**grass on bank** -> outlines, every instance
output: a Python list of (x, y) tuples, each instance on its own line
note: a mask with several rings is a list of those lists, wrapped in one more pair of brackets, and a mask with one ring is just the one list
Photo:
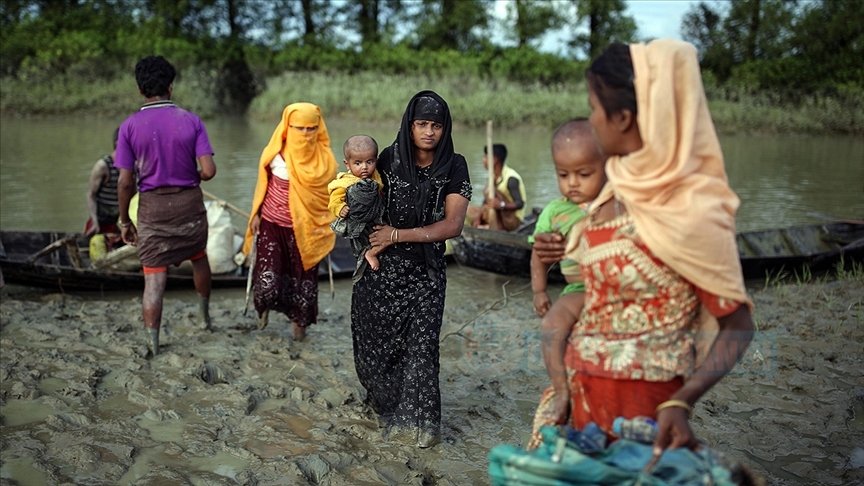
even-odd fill
[(864, 262), (853, 260), (851, 261), (841, 258), (834, 266), (833, 270), (818, 274), (814, 274), (809, 267), (805, 266), (797, 270), (791, 272), (782, 269), (776, 272), (772, 272), (766, 273), (764, 280), (763, 290), (773, 289), (777, 289), (788, 286), (796, 286), (800, 287), (812, 284), (823, 284), (831, 280), (842, 280), (854, 282), (864, 285)]
[[(115, 116), (129, 114), (140, 106), (142, 99), (133, 76), (105, 79), (100, 78), (87, 80), (73, 77), (58, 76), (46, 81), (35, 82), (7, 77), (0, 79), (0, 111), (5, 115), (25, 116), (76, 115), (94, 115)], [(207, 96), (206, 77), (198, 75), (179, 78), (175, 81), (174, 98), (185, 107), (205, 116), (213, 116), (219, 111), (211, 96)]]
[(806, 270), (799, 272), (781, 272), (768, 276), (762, 289), (752, 294), (756, 304), (755, 322), (759, 331), (769, 331), (779, 328), (788, 328), (796, 333), (806, 333), (813, 332), (808, 320), (817, 319), (828, 324), (825, 330), (832, 337), (849, 336), (864, 323), (864, 295), (861, 291), (864, 287), (864, 262), (856, 261), (839, 261), (833, 270), (817, 275), (813, 274)]
[[(256, 118), (270, 118), (290, 102), (304, 100), (319, 104), (329, 116), (347, 116), (366, 121), (389, 121), (400, 117), (409, 98), (420, 89), (434, 89), (449, 102), (456, 124), (481, 126), (490, 118), (500, 126), (534, 125), (551, 127), (565, 119), (588, 114), (586, 85), (582, 79), (557, 85), (525, 84), (501, 79), (489, 81), (478, 77), (450, 75), (432, 77), (420, 76), (388, 75), (366, 72), (351, 74), (315, 72), (287, 72), (266, 80), (262, 93), (250, 104), (249, 115)], [(722, 133), (745, 131), (769, 133), (864, 134), (864, 93), (845, 100), (816, 96), (802, 97), (794, 104), (779, 104), (766, 95), (741, 93), (731, 97), (712, 97), (713, 91), (709, 88), (709, 106), (715, 124)], [(135, 109), (141, 101), (133, 80), (130, 76), (109, 80), (86, 80), (58, 77), (46, 83), (31, 83), (10, 78), (0, 79), (0, 113), (20, 116), (66, 114), (97, 115), (124, 115)], [(215, 116), (220, 112), (212, 94), (213, 74), (202, 71), (185, 74), (175, 82), (174, 98), (183, 106), (206, 118)]]
[(491, 118), (500, 126), (532, 125), (536, 126), (551, 125), (574, 116), (589, 114), (585, 83), (552, 86), (528, 85), (504, 81), (487, 82), (478, 78), (452, 76), (431, 78), (420, 76), (384, 76), (368, 73), (334, 77), (323, 73), (295, 73), (291, 72), (270, 80), (266, 90), (254, 100), (250, 108), (250, 115), (257, 117), (272, 117), (272, 113), (293, 100), (307, 99), (320, 105), (328, 114), (345, 115), (372, 121), (400, 119), (409, 99), (418, 91), (428, 89), (438, 92), (449, 104), (455, 123), (479, 127)]

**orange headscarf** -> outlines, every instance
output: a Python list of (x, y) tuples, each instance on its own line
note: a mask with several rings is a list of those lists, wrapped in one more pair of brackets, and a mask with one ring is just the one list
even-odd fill
[[(592, 206), (596, 209), (613, 195), (625, 205), (634, 222), (639, 235), (651, 251), (666, 264), (696, 286), (717, 296), (752, 305), (745, 290), (736, 241), (735, 216), (740, 201), (728, 184), (721, 150), (705, 97), (695, 48), (686, 42), (670, 40), (656, 40), (646, 44), (630, 45), (638, 112), (637, 118), (643, 146), (640, 150), (623, 156), (614, 156), (607, 159), (606, 171), (609, 182)], [(697, 358), (703, 358), (717, 331), (717, 321), (703, 308), (700, 316)]]
[[(269, 174), (269, 165), (277, 154), (281, 154), (286, 163), (289, 175), (289, 206), (295, 235), (304, 268), (308, 270), (318, 263), (331, 251), (335, 244), (335, 235), (329, 228), (332, 218), (328, 210), (329, 194), (326, 186), (335, 177), (337, 165), (331, 149), (328, 131), (319, 107), (310, 103), (301, 102), (288, 105), (268, 144), (263, 150), (259, 163), (258, 178), (253, 196), (251, 216), (257, 215), (266, 194)], [(307, 142), (298, 131), (290, 129), (291, 123), (301, 126), (318, 126), (317, 139), (311, 143)], [(247, 229), (243, 250), (244, 255), (250, 253), (252, 240), (251, 225)]]

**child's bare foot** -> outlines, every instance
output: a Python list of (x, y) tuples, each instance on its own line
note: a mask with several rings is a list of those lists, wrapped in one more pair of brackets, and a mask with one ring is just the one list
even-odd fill
[(370, 252), (366, 252), (365, 257), (366, 260), (372, 270), (378, 270), (380, 265), (378, 259), (376, 255), (372, 255)]

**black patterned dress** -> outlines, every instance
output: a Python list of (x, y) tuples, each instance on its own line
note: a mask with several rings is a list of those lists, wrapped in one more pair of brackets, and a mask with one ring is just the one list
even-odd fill
[[(440, 433), (441, 405), (439, 382), (439, 336), (443, 318), (446, 283), (443, 241), (425, 244), (404, 243), (392, 245), (379, 255), (380, 267), (379, 271), (366, 271), (353, 288), (351, 314), (355, 366), (360, 381), (367, 391), (367, 401), (379, 415), (381, 426), (406, 428), (415, 433), (426, 432), (436, 434)], [(470, 200), (471, 192), (467, 164), (462, 156), (455, 155), (448, 174), (432, 180), (431, 167), (415, 169), (418, 182), (431, 182), (431, 190), (425, 204), (424, 213), (425, 225), (443, 219), (444, 199), (448, 194), (458, 194)], [(411, 184), (378, 162), (384, 180), (387, 209), (385, 219), (394, 227), (414, 227), (408, 224), (414, 211), (416, 192)]]

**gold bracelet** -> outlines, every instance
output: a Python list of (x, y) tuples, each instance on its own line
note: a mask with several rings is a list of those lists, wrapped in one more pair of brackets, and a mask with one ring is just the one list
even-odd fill
[(683, 400), (672, 399), (661, 403), (655, 408), (656, 412), (669, 408), (682, 408), (686, 410), (689, 417), (692, 413), (692, 406)]
[(395, 228), (392, 229), (390, 239), (391, 244), (394, 243), (394, 235), (398, 234), (397, 233), (397, 229)]
[(395, 242), (397, 242), (398, 244), (399, 238), (398, 229), (394, 229), (395, 233)]

